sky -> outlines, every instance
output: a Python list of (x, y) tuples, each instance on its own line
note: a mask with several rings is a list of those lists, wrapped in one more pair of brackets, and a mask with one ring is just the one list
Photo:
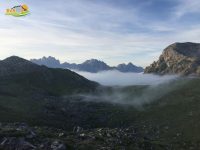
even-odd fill
[[(2, 0), (0, 3), (0, 60), (12, 55), (16, 55), (27, 59), (36, 58), (40, 58), (44, 56), (53, 56), (62, 61), (80, 63), (88, 59), (94, 58), (105, 61), (108, 65), (115, 65), (121, 63), (126, 63), (130, 62), (143, 67), (147, 66), (157, 59), (162, 52), (164, 48), (173, 43), (178, 42), (200, 42), (200, 0), (55, 0)], [(24, 17), (18, 17), (6, 16), (4, 13), (6, 9), (20, 4), (28, 4), (31, 14)]]

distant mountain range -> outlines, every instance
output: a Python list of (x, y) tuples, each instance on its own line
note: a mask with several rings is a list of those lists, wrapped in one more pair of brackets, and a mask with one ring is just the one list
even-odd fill
[(95, 59), (86, 60), (86, 61), (80, 64), (64, 62), (65, 63), (60, 63), (60, 61), (53, 57), (49, 56), (50, 57), (45, 57), (38, 59), (31, 59), (30, 61), (39, 65), (44, 65), (51, 68), (61, 68), (82, 71), (88, 72), (95, 73), (102, 71), (115, 70), (117, 70), (121, 72), (134, 72), (138, 73), (143, 72), (143, 68), (141, 67), (135, 66), (135, 65), (131, 63), (125, 64), (120, 64), (117, 66), (112, 67), (106, 64), (105, 62)]

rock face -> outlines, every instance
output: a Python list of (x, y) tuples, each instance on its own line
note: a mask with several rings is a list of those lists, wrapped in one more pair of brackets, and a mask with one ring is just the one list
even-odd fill
[(175, 43), (169, 46), (165, 49), (157, 62), (153, 62), (150, 66), (146, 67), (144, 72), (147, 73), (154, 73), (163, 75), (164, 74), (172, 74), (189, 75), (193, 74), (196, 75), (200, 75), (200, 44), (196, 43), (192, 43), (186, 42), (188, 43)]
[(64, 62), (65, 63), (60, 63), (60, 61), (53, 57), (49, 56), (50, 57), (44, 57), (40, 59), (31, 59), (30, 61), (36, 64), (40, 65), (44, 65), (51, 68), (59, 68), (70, 69), (75, 70), (88, 72), (95, 73), (102, 71), (113, 70), (117, 70), (121, 72), (134, 72), (138, 73), (139, 72), (143, 72), (143, 68), (141, 67), (136, 66), (131, 63), (125, 64), (119, 64), (118, 66), (114, 67), (112, 67), (106, 64), (105, 62), (95, 59), (86, 60), (86, 61), (80, 64)]

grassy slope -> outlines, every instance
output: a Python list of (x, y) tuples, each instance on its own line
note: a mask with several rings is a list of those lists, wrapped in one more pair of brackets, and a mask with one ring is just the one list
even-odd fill
[[(46, 124), (51, 121), (45, 118), (46, 114), (45, 109), (48, 104), (54, 105), (60, 99), (59, 97), (64, 95), (68, 95), (81, 92), (86, 93), (96, 90), (95, 89), (98, 85), (97, 83), (90, 81), (75, 73), (68, 70), (60, 69), (51, 69), (46, 67), (40, 70), (29, 73), (17, 74), (0, 78), (0, 121), (5, 121), (9, 122), (16, 121), (20, 121), (32, 123), (37, 124)], [(63, 118), (62, 116), (58, 124), (63, 122)], [(60, 115), (53, 117), (59, 120)], [(54, 103), (51, 102), (51, 99), (53, 99)]]
[(59, 69), (49, 69), (49, 68), (42, 71), (37, 71), (30, 73), (13, 75), (8, 77), (1, 77), (0, 84), (0, 92), (10, 93), (16, 95), (20, 95), (24, 96), (24, 94), (26, 94), (30, 95), (30, 92), (47, 92), (49, 96), (50, 95), (54, 95), (58, 96), (67, 94), (71, 94), (75, 92), (88, 92), (94, 90), (97, 85), (98, 87), (98, 84), (94, 82), (90, 81), (75, 73), (67, 70)]
[[(200, 113), (200, 80), (198, 79), (193, 79), (186, 84), (181, 87), (182, 88), (176, 89), (174, 90), (163, 97), (156, 103), (140, 114), (138, 118), (138, 122), (140, 123), (145, 120), (145, 124), (146, 124), (150, 126), (159, 126), (160, 130), (162, 131), (161, 134), (161, 138), (163, 137), (169, 141), (173, 141), (176, 139), (184, 141), (199, 141), (200, 137), (198, 133), (200, 132), (200, 127), (199, 129), (200, 123), (199, 117)], [(180, 133), (180, 136), (176, 136), (179, 135)]]

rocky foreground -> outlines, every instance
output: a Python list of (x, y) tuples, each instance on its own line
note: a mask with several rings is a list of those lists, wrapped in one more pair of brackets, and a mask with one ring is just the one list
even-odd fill
[[(89, 149), (102, 150), (121, 149), (119, 150), (126, 149), (159, 149), (165, 146), (154, 142), (138, 133), (134, 127), (124, 128), (125, 129), (116, 128), (112, 129), (108, 128), (101, 128), (89, 130), (85, 130), (80, 127), (75, 127), (73, 132), (67, 132), (63, 130), (53, 128), (45, 127), (30, 127), (26, 124), (22, 123), (15, 123), (11, 124), (0, 124), (0, 149), (7, 150), (49, 150), (55, 150), (78, 149)], [(168, 146), (165, 145), (166, 149)]]
[(157, 140), (153, 140), (149, 135), (146, 137), (144, 133), (137, 131), (139, 130), (133, 127), (123, 128), (98, 128), (94, 129), (86, 130), (78, 126), (74, 127), (73, 131), (69, 132), (59, 129), (47, 127), (38, 127), (40, 126), (31, 127), (24, 123), (5, 123), (0, 125), (0, 150), (61, 150), (89, 150), (87, 149), (96, 150), (163, 150), (186, 149), (195, 150), (199, 148), (200, 144), (196, 143), (180, 142), (169, 143), (168, 141)]

